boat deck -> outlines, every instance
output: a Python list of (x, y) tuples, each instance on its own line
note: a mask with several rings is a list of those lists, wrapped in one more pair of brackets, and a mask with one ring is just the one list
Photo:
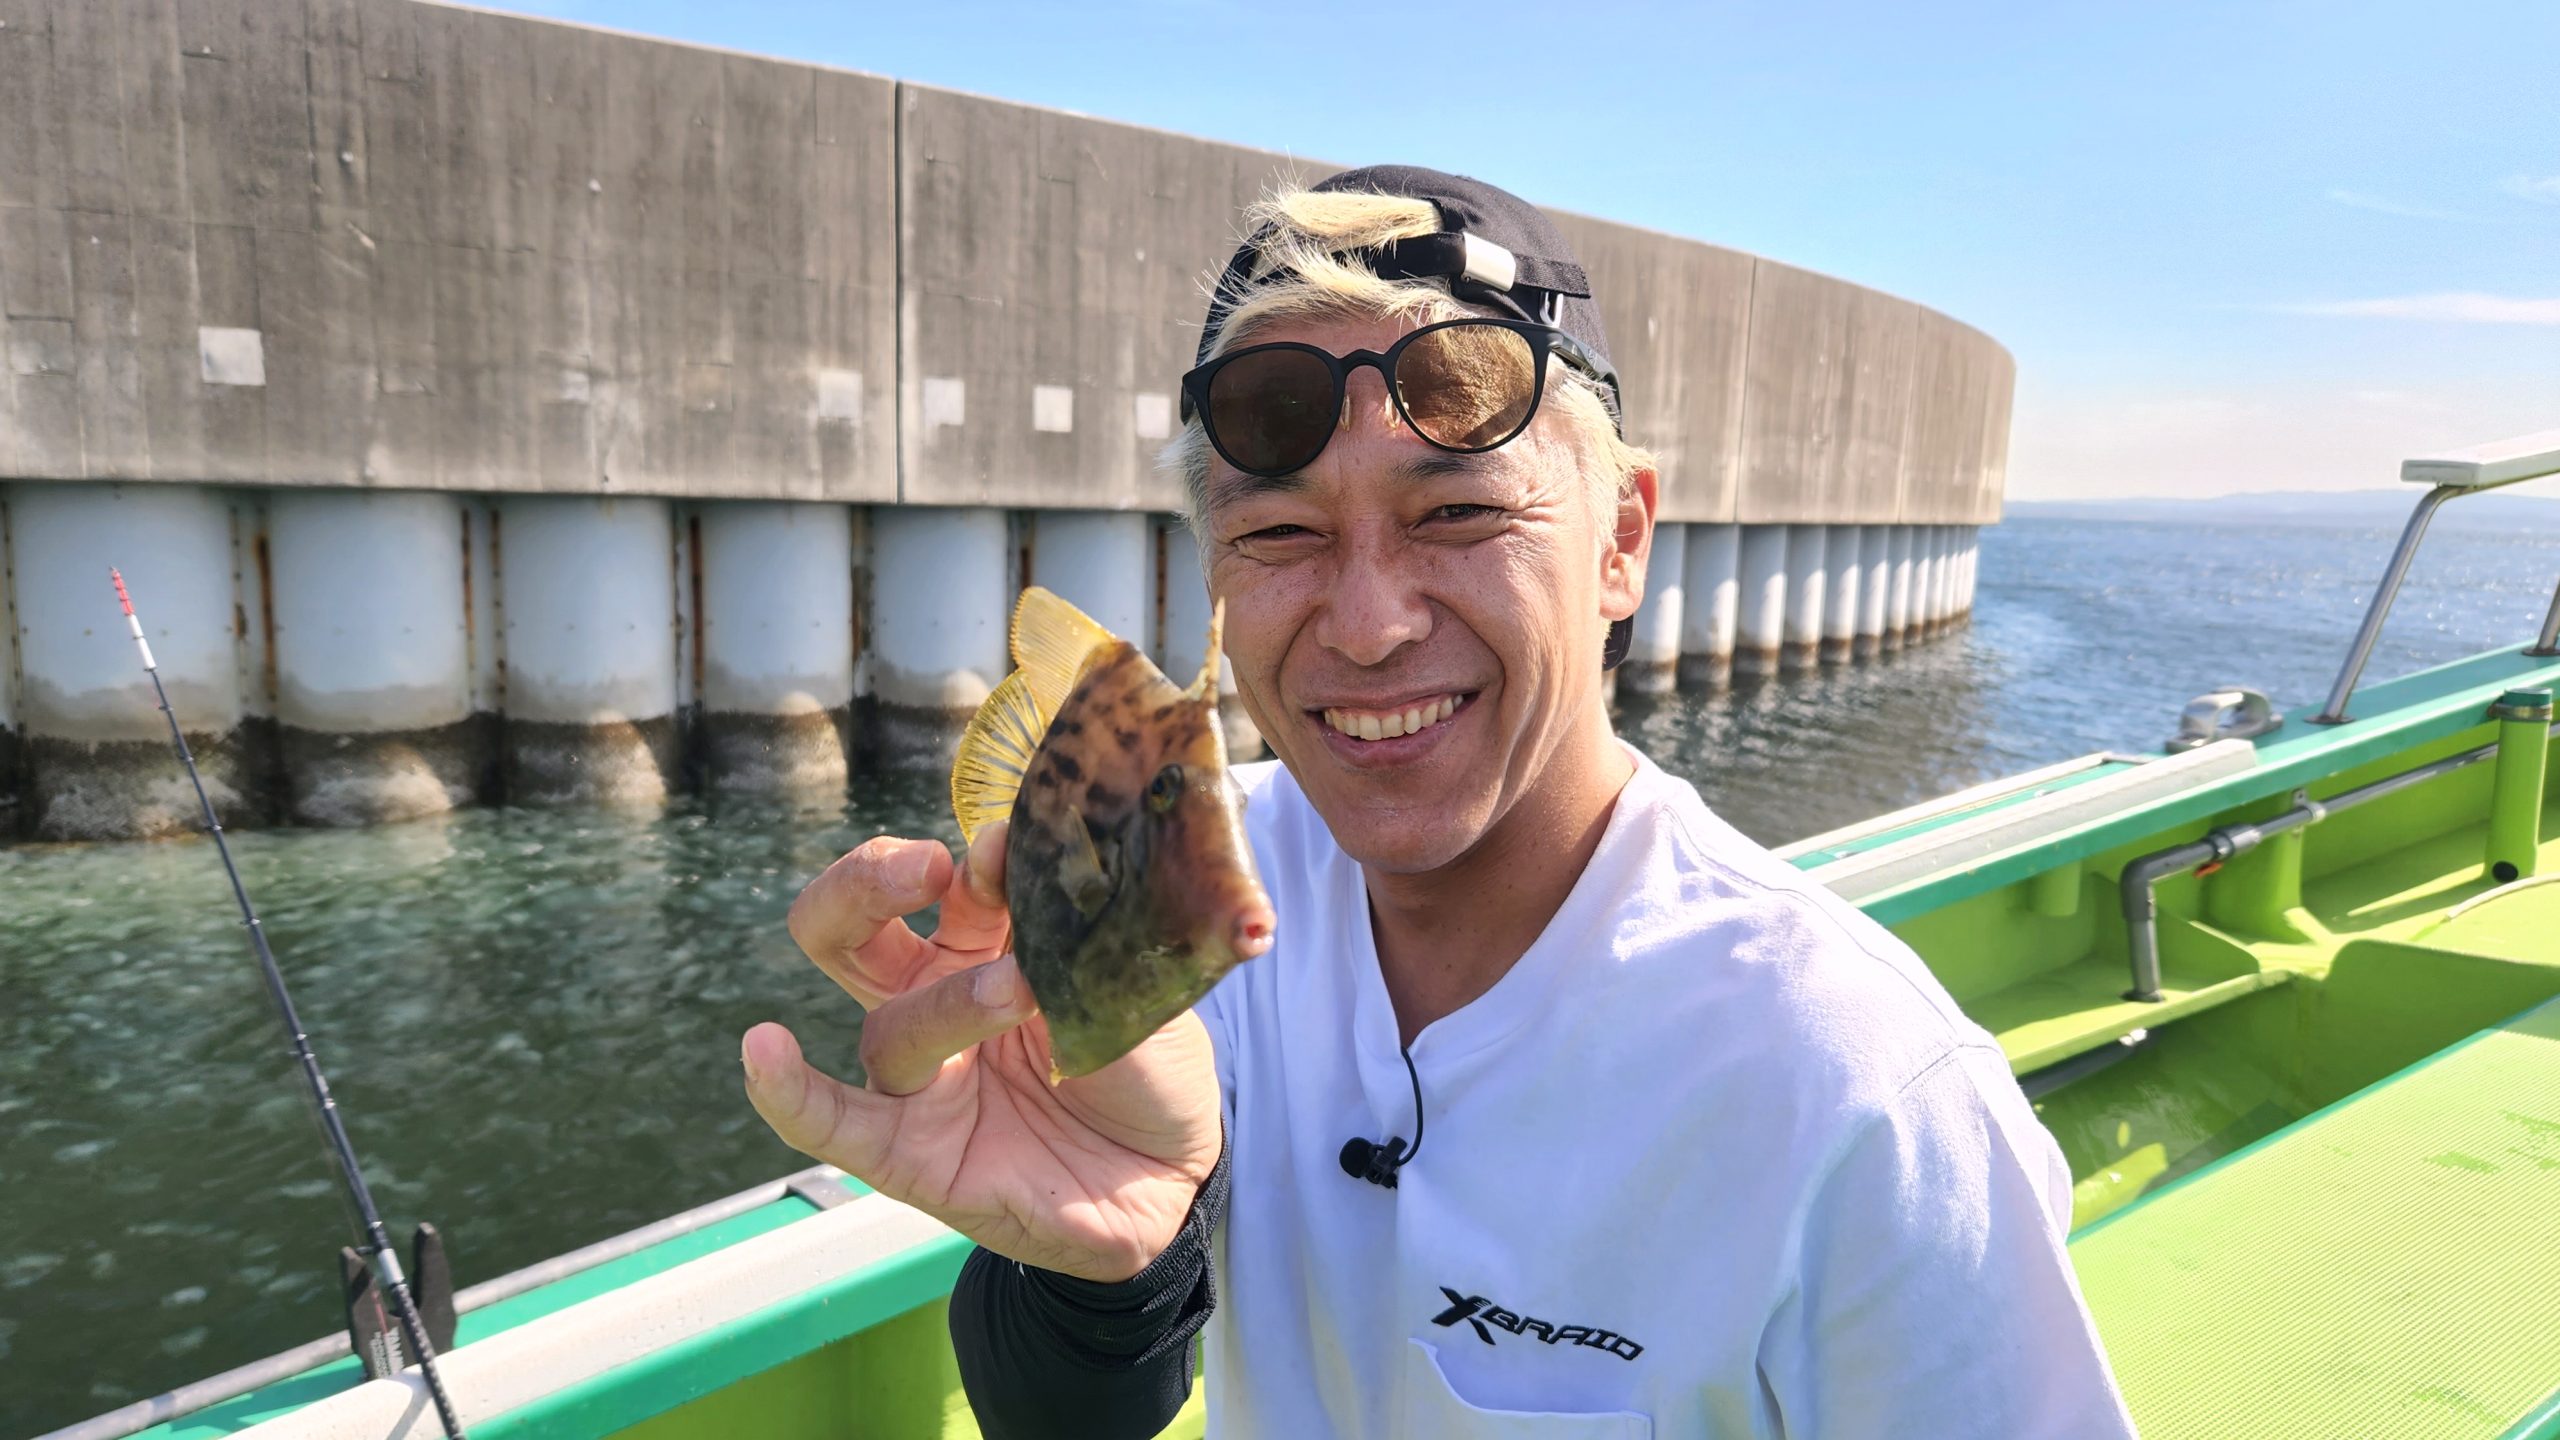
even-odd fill
[[(2441, 1440), (2537, 1433), (2560, 1369), (2560, 1001), (2551, 1001), (2387, 1079), (2183, 1180), (2076, 1238), (2072, 1256), (2129, 1403), (2150, 1440), (2244, 1435), (2264, 1440), (2362, 1435)], [(2510, 892), (2500, 924), (2538, 925), (2542, 936), (2560, 934), (2560, 885)]]

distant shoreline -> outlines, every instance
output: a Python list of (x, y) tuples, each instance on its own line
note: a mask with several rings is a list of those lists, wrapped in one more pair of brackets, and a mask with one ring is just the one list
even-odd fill
[[(2276, 522), (2366, 526), (2402, 523), (2423, 491), (2417, 486), (2331, 492), (2280, 491), (2248, 492), (2212, 498), (2165, 497), (2076, 500), (2007, 500), (2003, 518), (2031, 520), (2206, 523)], [(2457, 528), (2519, 528), (2560, 533), (2560, 495), (2495, 493), (2459, 499), (2439, 512), (2436, 524)]]

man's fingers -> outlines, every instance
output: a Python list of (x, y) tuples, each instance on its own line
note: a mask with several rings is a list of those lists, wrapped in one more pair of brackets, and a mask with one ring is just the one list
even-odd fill
[(1005, 872), (1010, 821), (999, 821), (982, 829), (955, 872), (948, 892), (944, 895), (934, 942), (949, 951), (999, 952), (1009, 940), (1010, 922), (1005, 893)]
[(750, 1102), (782, 1140), (796, 1150), (858, 1175), (872, 1173), (891, 1125), (889, 1116), (895, 1102), (864, 1092), (828, 1076), (806, 1062), (793, 1034), (780, 1024), (768, 1022), (752, 1028), (742, 1040), (742, 1058)]
[(1010, 956), (947, 976), (930, 985), (892, 999), (864, 1016), (861, 1058), (873, 1092), (891, 1096), (909, 1095), (929, 1085), (949, 1058), (1022, 1022), (1035, 1011), (1028, 987)]
[(881, 836), (868, 841), (834, 863), (806, 887), (790, 908), (786, 927), (806, 954), (866, 1006), (902, 990), (916, 968), (930, 956), (930, 948), (904, 925), (903, 917), (934, 902), (951, 883), (952, 858), (938, 841)]

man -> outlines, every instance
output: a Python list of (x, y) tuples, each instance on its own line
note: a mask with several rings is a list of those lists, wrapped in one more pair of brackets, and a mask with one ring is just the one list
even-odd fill
[[(1266, 202), (1217, 288), (1176, 447), (1243, 701), (1279, 762), (1242, 768), (1249, 835), (1277, 916), (1277, 944), (1121, 1062), (1051, 1089), (1043, 1036), (1005, 944), (1000, 840), (983, 837), (961, 867), (936, 843), (875, 840), (827, 871), (793, 906), (794, 937), (866, 1006), (864, 1090), (814, 1072), (778, 1025), (745, 1037), (749, 1093), (780, 1136), (978, 1240), (951, 1309), (964, 1383), (990, 1436), (1154, 1434), (1188, 1393), (1190, 1338), (1206, 1327), (1212, 1435), (2093, 1437), (2131, 1433), (2063, 1252), (2070, 1178), (1990, 1040), (1891, 935), (1743, 838), (1612, 733), (1601, 684), (1641, 597), (1658, 487), (1651, 459), (1622, 440), (1605, 338), (1584, 275), (1545, 216), (1497, 188), (1427, 170), (1377, 166)], [(940, 932), (922, 940), (897, 918), (939, 900)]]

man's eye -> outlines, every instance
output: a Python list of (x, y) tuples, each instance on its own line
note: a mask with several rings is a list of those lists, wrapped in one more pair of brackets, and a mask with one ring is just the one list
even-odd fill
[(1293, 524), (1281, 524), (1252, 531), (1238, 537), (1239, 543), (1245, 542), (1287, 539), (1311, 533), (1303, 527)]
[(1430, 513), (1430, 519), (1460, 521), (1478, 519), (1498, 514), (1499, 507), (1482, 504), (1456, 503), (1435, 507)]

